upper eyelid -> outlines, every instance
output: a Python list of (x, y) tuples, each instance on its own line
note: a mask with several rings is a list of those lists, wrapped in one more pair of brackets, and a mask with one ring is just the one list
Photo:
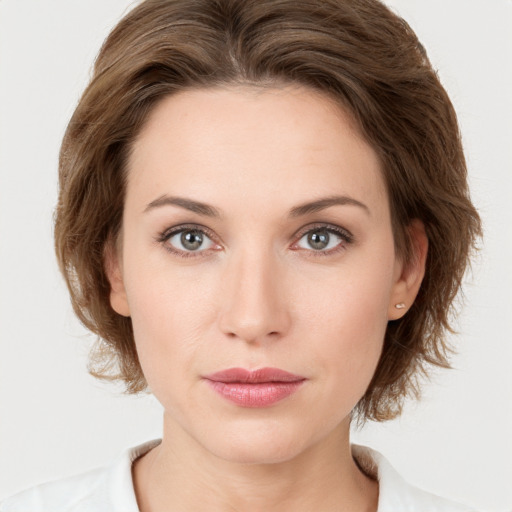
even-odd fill
[(302, 236), (307, 233), (311, 231), (317, 230), (322, 228), (335, 233), (340, 234), (340, 233), (345, 234), (352, 239), (353, 237), (352, 233), (346, 229), (340, 226), (330, 223), (325, 222), (325, 223), (319, 222), (321, 223), (315, 223), (305, 226), (299, 230), (294, 236)]
[(184, 225), (179, 225), (167, 229), (162, 232), (159, 238), (163, 240), (169, 239), (172, 236), (178, 233), (185, 231), (190, 231), (195, 230), (200, 231), (207, 235), (211, 239), (215, 239), (213, 238), (219, 239), (219, 237), (213, 233), (210, 229), (204, 226), (197, 224), (182, 224)]

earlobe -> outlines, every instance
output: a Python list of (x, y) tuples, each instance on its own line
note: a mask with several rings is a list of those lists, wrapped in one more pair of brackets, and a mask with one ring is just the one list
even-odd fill
[(418, 219), (414, 219), (408, 227), (412, 244), (412, 256), (410, 261), (404, 262), (397, 261), (397, 273), (396, 280), (394, 284), (388, 308), (388, 320), (395, 320), (404, 316), (412, 305), (418, 293), (425, 274), (426, 261), (428, 250), (428, 238), (426, 234), (424, 224)]
[(108, 242), (105, 247), (104, 258), (105, 271), (110, 285), (110, 303), (113, 310), (122, 316), (129, 317), (130, 313), (124, 282), (121, 262), (120, 261), (119, 250), (114, 242)]

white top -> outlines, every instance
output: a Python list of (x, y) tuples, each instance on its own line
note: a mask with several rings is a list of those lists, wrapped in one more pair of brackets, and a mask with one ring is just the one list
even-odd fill
[[(155, 439), (124, 451), (111, 465), (74, 476), (38, 485), (8, 498), (0, 504), (0, 512), (139, 512), (133, 486), (131, 468), (133, 461), (159, 444), (162, 439)], [(378, 512), (476, 512), (467, 507), (442, 498), (412, 486), (405, 481), (379, 452), (362, 445), (351, 444), (352, 454), (357, 463), (365, 472), (378, 480), (379, 488)]]

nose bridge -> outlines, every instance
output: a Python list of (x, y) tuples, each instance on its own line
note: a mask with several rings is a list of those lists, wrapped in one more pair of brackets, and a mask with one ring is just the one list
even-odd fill
[(276, 338), (285, 333), (289, 325), (289, 314), (287, 310), (282, 283), (282, 275), (279, 271), (279, 263), (269, 248), (246, 248), (230, 254), (223, 277), (222, 305), (219, 317), (221, 331), (232, 337), (237, 337), (247, 342), (255, 342), (262, 341), (269, 337)]

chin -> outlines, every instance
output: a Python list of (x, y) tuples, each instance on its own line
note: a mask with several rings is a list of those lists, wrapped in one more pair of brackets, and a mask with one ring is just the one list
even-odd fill
[(257, 444), (250, 445), (246, 443), (242, 446), (236, 445), (232, 445), (223, 450), (218, 446), (215, 447), (216, 455), (220, 458), (229, 462), (241, 464), (255, 465), (274, 464), (284, 463), (293, 459), (298, 456), (301, 452), (296, 446), (290, 445), (285, 446), (268, 443), (264, 446)]
[(211, 437), (203, 446), (216, 456), (226, 461), (242, 464), (275, 464), (289, 461), (301, 454), (308, 445), (304, 432), (296, 432), (283, 426), (273, 425), (274, 429), (262, 426), (258, 428), (237, 430), (235, 431), (227, 429), (223, 431), (221, 436), (216, 438)]

